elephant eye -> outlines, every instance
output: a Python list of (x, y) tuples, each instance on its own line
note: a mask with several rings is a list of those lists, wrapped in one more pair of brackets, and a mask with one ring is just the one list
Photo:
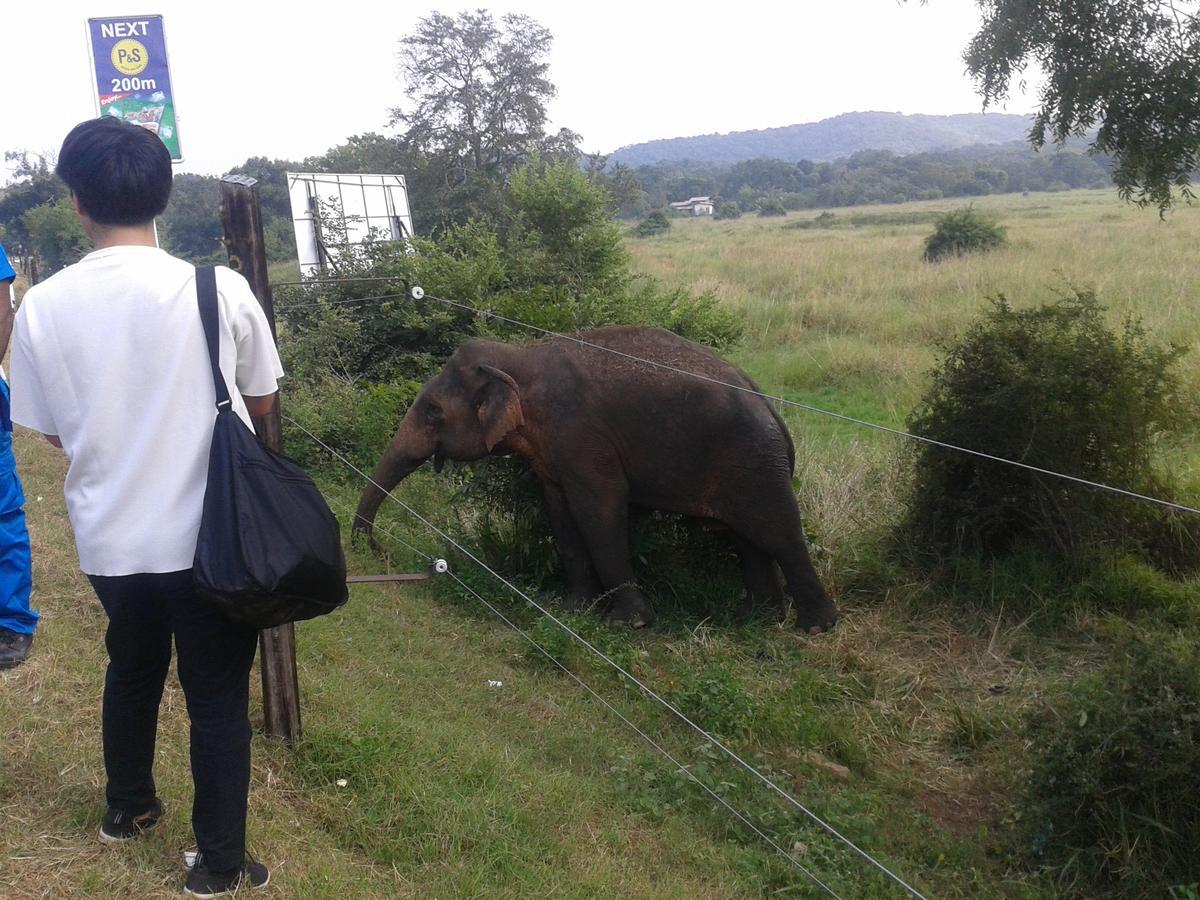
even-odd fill
[(429, 403), (426, 407), (426, 417), (428, 422), (435, 423), (439, 423), (443, 421), (444, 417), (444, 413), (441, 407), (435, 403)]

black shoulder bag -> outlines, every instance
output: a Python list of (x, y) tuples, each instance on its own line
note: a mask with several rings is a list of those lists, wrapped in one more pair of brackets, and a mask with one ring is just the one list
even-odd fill
[(310, 477), (299, 466), (263, 445), (235, 412), (219, 364), (219, 331), (215, 269), (199, 266), (196, 277), (198, 300), (211, 364), (217, 411), (210, 453), (206, 492), (193, 570), (196, 588), (220, 607), (229, 618), (263, 629), (328, 613), (347, 602), (346, 567), (338, 522)]

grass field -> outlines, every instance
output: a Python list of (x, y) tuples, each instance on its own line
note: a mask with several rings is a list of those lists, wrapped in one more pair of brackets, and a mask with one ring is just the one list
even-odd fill
[[(443, 580), (430, 588), (356, 587), (345, 610), (298, 627), (305, 738), (292, 749), (256, 735), (250, 846), (274, 871), (269, 896), (306, 898), (467, 897), (699, 897), (822, 896), (808, 879), (475, 601)], [(611, 632), (584, 616), (570, 620), (601, 648), (705, 725), (846, 835), (930, 897), (1053, 897), (1061, 888), (1030, 865), (1016, 836), (1024, 747), (1020, 718), (1104, 657), (1107, 620), (1082, 613), (1054, 626), (961, 603), (936, 612), (912, 601), (912, 584), (880, 584), (859, 546), (895, 517), (895, 438), (789, 409), (798, 451), (798, 479), (822, 574), (837, 595), (844, 618), (832, 634), (809, 638), (766, 623), (729, 627), (683, 610), (646, 633)], [(1095, 287), (1115, 317), (1136, 312), (1157, 340), (1194, 344), (1200, 332), (1200, 209), (1184, 209), (1166, 219), (1122, 205), (1109, 191), (980, 199), (1009, 228), (1010, 246), (989, 255), (930, 266), (919, 260), (931, 213), (952, 202), (837, 211), (832, 228), (795, 227), (816, 213), (728, 222), (677, 220), (668, 236), (629, 243), (640, 269), (669, 283), (714, 292), (746, 320), (748, 338), (736, 358), (769, 392), (883, 424), (901, 425), (922, 390), (939, 344), (962, 330), (997, 291), (1024, 307), (1068, 284)], [(34, 436), (20, 432), (17, 445), (34, 545), (36, 605), (45, 617), (28, 664), (0, 676), (0, 895), (6, 897), (175, 897), (182, 879), (179, 854), (189, 846), (186, 715), (173, 679), (164, 702), (157, 773), (169, 816), (148, 841), (116, 852), (94, 840), (103, 805), (98, 712), (104, 662), (102, 612), (77, 568), (61, 494), (64, 459)], [(728, 764), (707, 742), (637, 694), (486, 576), (451, 554), (454, 571), (532, 634), (627, 717), (843, 897), (901, 896), (900, 890)], [(421, 472), (403, 485), (405, 501), (453, 531), (468, 513), (447, 503), (446, 481)], [(1163, 451), (1195, 505), (1200, 499), (1200, 456), (1194, 434)], [(446, 546), (390, 506), (379, 526), (438, 556)], [(387, 560), (352, 550), (354, 571), (413, 570), (422, 560), (402, 548)], [(356, 496), (352, 484), (331, 479), (329, 495), (344, 522)], [(1193, 397), (1200, 396), (1200, 353), (1182, 362)]]

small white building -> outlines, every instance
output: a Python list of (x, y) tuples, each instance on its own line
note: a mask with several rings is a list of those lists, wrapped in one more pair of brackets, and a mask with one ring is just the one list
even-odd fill
[(682, 212), (686, 212), (694, 216), (709, 215), (713, 215), (714, 211), (714, 204), (711, 197), (706, 196), (702, 197), (693, 197), (685, 201), (673, 202), (669, 204), (671, 208)]

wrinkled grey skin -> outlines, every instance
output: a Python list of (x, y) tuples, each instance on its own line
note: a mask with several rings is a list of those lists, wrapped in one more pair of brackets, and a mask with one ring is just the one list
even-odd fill
[[(781, 569), (802, 630), (816, 632), (831, 628), (838, 618), (812, 567), (791, 482), (795, 451), (786, 428), (771, 406), (759, 396), (672, 372), (560, 338), (520, 346), (478, 339), (465, 343), (417, 396), (376, 468), (358, 506), (354, 531), (370, 533), (378, 507), (393, 487), (431, 456), (439, 472), (445, 459), (470, 462), (491, 454), (517, 453), (526, 459), (542, 483), (547, 513), (566, 570), (569, 606), (576, 609), (602, 595), (608, 619), (637, 627), (653, 622), (654, 612), (634, 583), (628, 533), (630, 506), (680, 513), (730, 531), (740, 557), (749, 605), (768, 604), (783, 612), (786, 601), (778, 573)], [(579, 334), (582, 340), (734, 385), (755, 389), (746, 376), (710, 351), (663, 330), (619, 326)]]

